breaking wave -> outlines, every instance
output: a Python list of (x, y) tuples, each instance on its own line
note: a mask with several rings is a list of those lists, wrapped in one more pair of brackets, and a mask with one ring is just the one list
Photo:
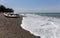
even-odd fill
[(38, 15), (34, 14), (21, 14), (28, 17), (23, 17), (23, 18), (21, 26), (22, 28), (29, 31), (33, 34), (37, 36), (41, 36), (41, 38), (60, 38), (60, 18), (51, 17)]

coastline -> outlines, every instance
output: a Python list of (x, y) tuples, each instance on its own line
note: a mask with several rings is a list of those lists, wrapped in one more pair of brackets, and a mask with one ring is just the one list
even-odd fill
[(0, 38), (40, 38), (40, 37), (32, 35), (29, 31), (23, 29), (21, 26), (23, 18), (21, 15), (19, 18), (9, 18), (2, 15), (4, 14), (0, 14)]
[(24, 17), (26, 16), (19, 16), (22, 17), (20, 25), (20, 28), (19, 26), (20, 29), (19, 28), (20, 33), (19, 35), (22, 36), (19, 38), (40, 38), (40, 36), (35, 36), (28, 31), (22, 28), (21, 26), (23, 18)]

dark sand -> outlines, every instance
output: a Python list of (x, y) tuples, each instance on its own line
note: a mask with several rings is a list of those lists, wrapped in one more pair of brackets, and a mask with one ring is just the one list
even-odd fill
[(31, 34), (29, 34), (31, 33), (27, 31), (20, 27), (22, 26), (20, 26), (22, 23), (22, 18), (24, 17), (20, 16), (19, 18), (8, 18), (6, 17), (2, 14), (0, 14), (0, 38), (40, 38)]

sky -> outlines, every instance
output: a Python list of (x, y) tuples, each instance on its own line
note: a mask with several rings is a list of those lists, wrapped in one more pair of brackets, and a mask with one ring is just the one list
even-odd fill
[(15, 11), (16, 12), (60, 12), (60, 0), (0, 0), (0, 4), (5, 5), (7, 7), (13, 8)]

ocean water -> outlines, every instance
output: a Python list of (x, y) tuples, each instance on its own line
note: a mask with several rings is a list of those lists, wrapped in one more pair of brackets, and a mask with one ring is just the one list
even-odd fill
[(27, 17), (23, 17), (22, 23), (21, 26), (22, 28), (28, 31), (32, 34), (36, 36), (40, 36), (42, 38), (60, 38), (60, 14), (56, 13), (40, 13), (42, 14), (38, 13), (34, 13), (36, 14), (20, 14), (25, 16)]

